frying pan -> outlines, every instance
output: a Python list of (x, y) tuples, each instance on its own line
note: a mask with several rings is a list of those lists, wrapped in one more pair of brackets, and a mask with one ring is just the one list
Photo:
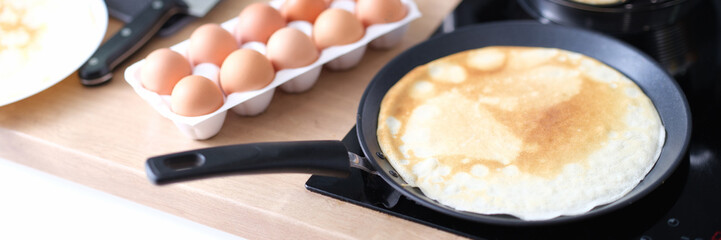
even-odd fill
[(539, 19), (544, 18), (558, 24), (569, 26), (583, 27), (610, 34), (631, 34), (645, 32), (664, 28), (677, 22), (688, 14), (700, 0), (643, 0), (627, 1), (605, 5), (598, 5), (581, 3), (568, 0), (518, 0), (519, 5), (528, 13), (535, 18)]
[[(378, 175), (406, 197), (428, 208), (456, 217), (481, 223), (520, 226), (570, 222), (605, 214), (624, 207), (638, 200), (658, 187), (670, 176), (681, 161), (689, 142), (691, 121), (688, 104), (677, 83), (652, 59), (629, 45), (597, 33), (584, 30), (553, 25), (545, 25), (530, 21), (505, 21), (472, 26), (430, 39), (413, 47), (396, 57), (378, 72), (366, 89), (359, 105), (356, 128), (361, 148), (366, 157), (361, 157), (349, 152), (341, 141), (319, 141), (260, 143), (233, 145), (199, 149), (149, 158), (145, 164), (149, 179), (156, 184), (160, 184), (228, 174), (295, 172), (340, 177), (349, 176), (351, 166)], [(493, 45), (504, 45), (558, 48), (581, 53), (599, 60), (618, 70), (637, 83), (653, 102), (666, 129), (666, 141), (657, 163), (642, 181), (630, 192), (619, 200), (595, 208), (584, 214), (569, 216), (562, 216), (548, 220), (528, 221), (507, 215), (487, 215), (461, 211), (445, 206), (427, 197), (417, 188), (408, 186), (383, 155), (376, 138), (377, 120), (381, 101), (387, 91), (408, 72), (417, 66), (457, 52)]]

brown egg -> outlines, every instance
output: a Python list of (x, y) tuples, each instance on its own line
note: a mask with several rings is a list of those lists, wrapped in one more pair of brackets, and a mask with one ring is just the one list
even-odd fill
[(172, 92), (171, 97), (171, 110), (177, 114), (184, 116), (200, 116), (214, 112), (222, 106), (224, 101), (222, 92), (215, 83), (204, 77), (196, 75), (191, 75), (185, 77), (178, 82)]
[(358, 0), (355, 8), (355, 12), (357, 16), (365, 26), (376, 24), (390, 23), (398, 21), (404, 18), (406, 14), (406, 9), (400, 0)]
[(275, 74), (273, 67), (269, 60), (263, 55), (255, 50), (247, 49), (239, 49), (228, 55), (220, 69), (220, 84), (223, 91), (228, 95), (235, 92), (242, 92), (260, 89), (268, 85), (273, 81)]
[(283, 4), (280, 9), (282, 15), (288, 22), (293, 21), (300, 20), (307, 21), (313, 23), (319, 14), (327, 8), (328, 6), (325, 0), (286, 0)]
[(289, 27), (285, 27), (275, 32), (270, 38), (267, 45), (267, 56), (275, 68), (278, 70), (289, 68), (296, 68), (306, 66), (312, 64), (319, 56), (319, 52), (310, 38), (305, 34), (299, 30)]
[(226, 57), (232, 52), (238, 48), (237, 42), (230, 33), (217, 24), (208, 23), (199, 27), (191, 34), (190, 41), (188, 48), (188, 54), (191, 64), (196, 65), (200, 63), (212, 63), (219, 67)]
[(191, 74), (192, 70), (190, 63), (181, 54), (167, 48), (160, 48), (150, 53), (145, 59), (145, 61), (140, 70), (140, 80), (143, 87), (149, 90), (162, 95), (169, 95), (176, 84), (182, 78)]
[(234, 29), (234, 36), (239, 44), (251, 41), (256, 41), (266, 43), (271, 35), (276, 31), (286, 25), (285, 19), (281, 15), (279, 11), (265, 3), (253, 3), (244, 8), (238, 16), (238, 21)]
[(332, 46), (349, 44), (360, 40), (364, 34), (364, 28), (362, 24), (352, 13), (342, 9), (332, 8), (334, 9), (328, 9), (321, 13), (316, 20), (313, 30), (313, 39), (315, 44), (318, 48), (323, 49)]

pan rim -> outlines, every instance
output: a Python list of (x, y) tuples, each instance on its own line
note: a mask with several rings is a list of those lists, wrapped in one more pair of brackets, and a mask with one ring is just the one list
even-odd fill
[[(679, 85), (655, 60), (629, 44), (599, 33), (579, 28), (542, 24), (534, 21), (522, 20), (513, 20), (479, 24), (462, 28), (448, 34), (433, 37), (410, 48), (395, 57), (376, 73), (363, 94), (358, 109), (356, 129), (360, 146), (381, 177), (390, 185), (409, 199), (419, 204), (448, 215), (480, 223), (511, 226), (532, 226), (567, 223), (604, 215), (616, 211), (641, 199), (656, 189), (675, 172), (681, 162), (690, 142), (691, 132), (691, 116), (689, 104)], [(673, 132), (666, 131), (667, 142), (663, 146), (661, 155), (654, 166), (639, 184), (623, 197), (610, 203), (598, 206), (587, 212), (577, 215), (567, 215), (545, 220), (529, 221), (506, 215), (489, 215), (455, 210), (425, 196), (418, 190), (413, 191), (410, 187), (404, 186), (398, 180), (403, 181), (401, 177), (393, 173), (393, 168), (379, 165), (382, 160), (375, 153), (382, 153), (378, 145), (376, 133), (378, 113), (380, 102), (387, 91), (398, 80), (384, 80), (391, 76), (401, 76), (422, 63), (423, 59), (433, 59), (461, 51), (491, 45), (552, 47), (580, 53), (596, 59), (618, 70), (637, 84), (652, 100), (666, 128), (672, 123)], [(558, 39), (559, 35), (575, 35), (577, 39), (592, 40), (596, 43), (605, 43), (598, 48), (613, 48), (624, 51), (624, 57), (640, 61), (634, 64), (646, 67), (645, 71), (659, 79), (661, 87), (655, 88), (642, 80), (631, 78), (628, 70), (622, 71), (618, 65), (627, 62), (609, 63), (606, 55), (601, 56), (578, 47), (588, 43), (580, 40), (572, 46), (566, 46), (562, 39)], [(522, 44), (486, 44), (497, 40), (474, 43), (462, 37), (475, 36), (492, 33), (512, 36), (518, 35), (520, 30), (529, 32), (519, 34), (546, 33), (521, 40), (517, 39), (508, 42)], [(437, 51), (430, 49), (448, 41), (460, 41), (462, 46), (445, 47), (450, 49)], [(664, 107), (675, 108), (676, 115), (662, 114), (659, 108)], [(404, 65), (403, 61), (419, 57), (410, 66), (398, 67)], [(673, 100), (659, 100), (656, 95), (672, 96)], [(653, 173), (656, 178), (652, 183), (644, 182)], [(419, 52), (431, 55), (445, 54), (436, 57), (422, 56)], [(669, 136), (673, 138), (669, 144)], [(663, 166), (659, 165), (663, 158)]]

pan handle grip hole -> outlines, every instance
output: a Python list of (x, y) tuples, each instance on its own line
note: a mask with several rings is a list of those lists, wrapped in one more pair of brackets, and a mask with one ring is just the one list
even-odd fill
[(189, 153), (186, 154), (170, 157), (163, 160), (163, 164), (169, 168), (176, 171), (180, 171), (190, 169), (201, 166), (205, 163), (205, 158), (202, 154), (196, 153)]

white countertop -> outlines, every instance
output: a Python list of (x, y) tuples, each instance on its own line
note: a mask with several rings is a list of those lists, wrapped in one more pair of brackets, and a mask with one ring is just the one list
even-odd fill
[(197, 239), (241, 239), (240, 237), (215, 229), (115, 196), (0, 158), (0, 227), (0, 239)]

